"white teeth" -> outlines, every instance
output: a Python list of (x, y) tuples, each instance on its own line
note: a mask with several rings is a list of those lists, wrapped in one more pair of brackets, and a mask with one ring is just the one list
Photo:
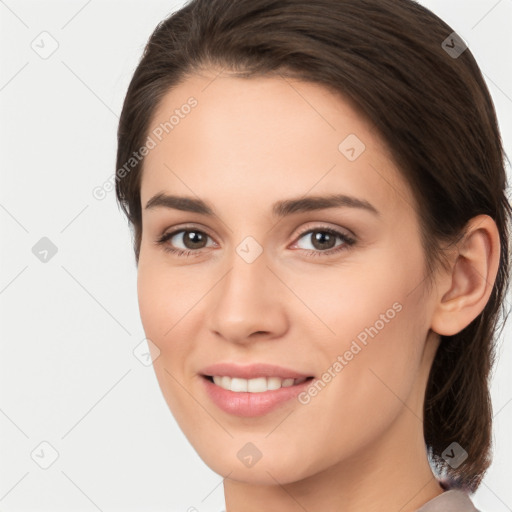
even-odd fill
[(259, 377), (251, 379), (236, 378), (232, 378), (228, 376), (213, 376), (213, 380), (216, 385), (224, 389), (236, 392), (247, 392), (258, 393), (278, 389), (282, 387), (288, 387), (299, 384), (307, 380), (307, 377), (296, 379), (290, 378), (282, 379), (278, 377)]
[(232, 378), (231, 381), (231, 388), (230, 386), (231, 391), (238, 392), (247, 392), (248, 388), (248, 383), (247, 379), (237, 378)]
[(263, 377), (250, 379), (247, 382), (247, 391), (256, 393), (261, 392), (263, 392), (267, 390), (267, 380), (264, 376)]
[(273, 390), (278, 389), (281, 387), (282, 379), (281, 379), (277, 377), (268, 377), (267, 380), (267, 389), (269, 390)]

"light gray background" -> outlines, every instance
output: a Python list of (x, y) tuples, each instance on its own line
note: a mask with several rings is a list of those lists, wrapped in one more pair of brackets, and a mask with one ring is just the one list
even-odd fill
[[(159, 21), (184, 4), (180, 1), (28, 1), (0, 0), (0, 125), (2, 185), (0, 191), (1, 261), (0, 288), (1, 316), (0, 393), (0, 511), (51, 511), (178, 510), (220, 511), (224, 508), (222, 478), (209, 470), (184, 438), (165, 404), (151, 366), (144, 366), (132, 353), (144, 337), (136, 297), (136, 272), (127, 223), (116, 205), (114, 191), (98, 202), (91, 193), (115, 172), (116, 128), (125, 91), (148, 36)], [(512, 51), (512, 0), (451, 1), (427, 0), (420, 2), (433, 10), (466, 40), (485, 75), (497, 109), (507, 154), (512, 155), (512, 76), (510, 58)], [(495, 453), (493, 466), (473, 500), (483, 512), (512, 511), (512, 448), (508, 438), (512, 430), (511, 325), (507, 326), (493, 383)], [(31, 249), (43, 237), (48, 237), (59, 251), (45, 263), (36, 258)], [(32, 48), (42, 37), (47, 50), (55, 38), (59, 48), (45, 60)], [(42, 441), (50, 444), (59, 456), (47, 470), (39, 466), (51, 462), (52, 449)], [(39, 36), (45, 30), (50, 36)]]

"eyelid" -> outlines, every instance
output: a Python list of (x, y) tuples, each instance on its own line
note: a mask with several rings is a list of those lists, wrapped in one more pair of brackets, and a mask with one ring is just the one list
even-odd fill
[(202, 232), (209, 236), (213, 241), (215, 238), (211, 233), (208, 228), (202, 225), (194, 224), (186, 224), (184, 225), (179, 225), (166, 230), (161, 234), (159, 238), (161, 238), (169, 236), (173, 236), (183, 231), (197, 231)]
[(299, 232), (295, 237), (295, 241), (303, 235), (312, 231), (331, 230), (337, 232), (342, 235), (346, 236), (348, 238), (357, 239), (356, 235), (350, 230), (346, 228), (339, 226), (333, 226), (328, 223), (316, 220), (317, 224), (308, 225), (304, 228), (301, 228)]
[[(154, 242), (158, 245), (165, 245), (171, 239), (178, 234), (183, 232), (190, 231), (195, 231), (203, 233), (214, 242), (215, 245), (218, 246), (214, 236), (212, 236), (208, 229), (203, 226), (193, 225), (188, 224), (184, 225), (180, 225), (164, 231), (161, 235), (160, 234)], [(191, 252), (200, 253), (201, 249), (197, 250), (190, 250)], [(181, 251), (184, 249), (176, 249), (176, 251)]]
[[(330, 229), (339, 232), (347, 237), (357, 239), (356, 235), (350, 230), (346, 228), (337, 226), (332, 226), (325, 222), (320, 221), (312, 221), (304, 227), (300, 228), (299, 232), (295, 235), (294, 240), (296, 242), (298, 238), (307, 233), (314, 230)], [(182, 231), (191, 230), (195, 230), (203, 232), (215, 241), (215, 238), (205, 226), (194, 224), (187, 224), (174, 227), (170, 230), (166, 230), (158, 237), (161, 238), (177, 234)], [(317, 224), (313, 223), (317, 222)]]
[[(357, 238), (353, 232), (346, 228), (336, 226), (334, 227), (325, 222), (317, 221), (317, 224), (309, 224), (300, 229), (299, 233), (295, 237), (292, 246), (295, 246), (300, 239), (305, 235), (317, 231), (323, 231), (328, 232), (344, 240), (342, 246), (349, 246), (353, 245), (357, 242)], [(187, 224), (185, 225), (176, 226), (160, 235), (156, 241), (156, 245), (166, 245), (168, 241), (181, 232), (190, 231), (197, 231), (203, 233), (212, 240), (217, 247), (218, 245), (213, 236), (209, 233), (208, 229), (202, 226)], [(337, 252), (337, 248), (333, 248), (322, 251), (318, 250), (298, 249), (304, 251), (309, 255), (313, 254), (318, 255), (325, 255), (325, 257)], [(180, 249), (167, 247), (166, 250), (173, 253), (185, 252), (199, 256), (204, 248), (195, 250), (193, 249)]]

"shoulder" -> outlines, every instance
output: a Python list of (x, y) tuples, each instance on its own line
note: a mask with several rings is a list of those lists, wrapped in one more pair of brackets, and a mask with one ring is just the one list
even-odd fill
[(425, 504), (415, 512), (482, 512), (475, 508), (475, 507), (469, 496), (465, 491), (458, 489), (451, 489), (434, 498)]
[(426, 503), (415, 512), (482, 512), (477, 509), (470, 498), (469, 493), (466, 489), (458, 487), (456, 485), (453, 481), (445, 480), (440, 480), (440, 484), (445, 490), (444, 492)]

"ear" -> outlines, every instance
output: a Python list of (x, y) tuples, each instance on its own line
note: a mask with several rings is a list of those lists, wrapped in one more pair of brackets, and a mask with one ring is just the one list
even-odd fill
[(437, 281), (439, 296), (433, 312), (431, 328), (436, 333), (447, 336), (456, 334), (466, 327), (483, 311), (492, 291), (498, 270), (500, 257), (500, 246), (499, 233), (495, 222), (489, 215), (480, 215), (471, 219), (467, 224), (465, 234), (457, 244), (450, 265), (449, 271), (442, 273)]

